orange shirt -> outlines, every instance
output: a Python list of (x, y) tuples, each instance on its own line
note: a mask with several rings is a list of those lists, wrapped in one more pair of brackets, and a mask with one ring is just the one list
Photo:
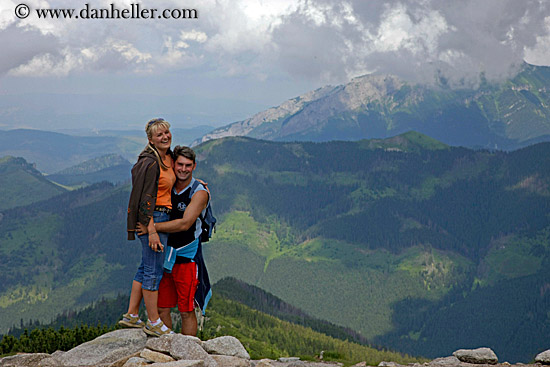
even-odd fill
[(173, 164), (172, 159), (170, 155), (166, 155), (163, 161), (165, 165), (169, 167), (167, 170), (163, 170), (161, 166), (160, 170), (160, 174), (157, 195), (156, 206), (164, 206), (171, 209), (171, 191), (176, 179), (175, 175), (172, 168)]

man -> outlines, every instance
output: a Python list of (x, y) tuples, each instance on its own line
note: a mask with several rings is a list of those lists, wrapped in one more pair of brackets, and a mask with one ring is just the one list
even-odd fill
[[(197, 288), (200, 283), (199, 305), (203, 311), (209, 298), (210, 287), (203, 259), (200, 239), (201, 229), (201, 213), (203, 217), (209, 200), (209, 194), (206, 188), (192, 177), (196, 164), (194, 151), (188, 147), (176, 146), (173, 151), (175, 159), (174, 170), (176, 177), (176, 182), (171, 193), (172, 209), (169, 222), (155, 223), (156, 231), (170, 233), (166, 250), (165, 271), (159, 287), (158, 300), (159, 315), (161, 319), (167, 327), (172, 328), (170, 309), (177, 306), (181, 314), (182, 324), (182, 334), (195, 336), (197, 331), (197, 319), (194, 311)], [(147, 228), (141, 225), (138, 229), (140, 233), (146, 233)]]

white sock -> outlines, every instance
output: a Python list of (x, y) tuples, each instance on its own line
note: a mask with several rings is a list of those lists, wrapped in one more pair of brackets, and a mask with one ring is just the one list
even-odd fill
[(140, 315), (136, 314), (130, 314), (131, 317), (137, 317)]
[[(153, 322), (150, 321), (152, 320), (149, 320), (150, 324), (153, 326), (155, 326), (162, 322), (160, 318), (159, 319)], [(161, 329), (163, 332), (168, 330), (170, 329), (163, 324), (161, 328)]]

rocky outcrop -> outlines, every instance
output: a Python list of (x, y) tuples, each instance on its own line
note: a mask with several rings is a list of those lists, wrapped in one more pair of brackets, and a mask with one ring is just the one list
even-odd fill
[[(206, 341), (202, 341), (198, 338), (179, 334), (165, 335), (159, 338), (149, 337), (141, 330), (131, 329), (122, 329), (105, 334), (91, 341), (76, 347), (66, 352), (23, 354), (1, 358), (0, 367), (148, 367), (342, 367), (342, 363), (318, 361), (303, 361), (296, 357), (288, 357), (275, 360), (266, 359), (252, 360), (244, 347), (237, 338), (230, 336), (223, 336)], [(480, 348), (471, 350), (461, 349), (454, 352), (453, 356), (441, 358), (422, 364), (416, 363), (405, 366), (389, 361), (380, 362), (377, 366), (384, 367), (476, 367), (476, 365), (495, 365), (499, 360), (490, 348)], [(550, 364), (550, 349), (536, 356), (535, 361), (540, 364)], [(369, 365), (365, 362), (360, 362), (352, 367), (365, 367)], [(511, 367), (509, 363), (505, 362), (499, 366)]]
[[(149, 337), (140, 329), (121, 329), (103, 335), (93, 340), (78, 346), (66, 352), (59, 351), (52, 354), (39, 353), (33, 354), (20, 354), (0, 359), (0, 367), (113, 367), (141, 367), (145, 366), (156, 367), (257, 367), (282, 367), (301, 366), (306, 364), (297, 358), (278, 361), (265, 360), (259, 361), (251, 361), (249, 354), (237, 338), (230, 336), (216, 338), (203, 342), (198, 338), (179, 334), (165, 335), (159, 338)], [(327, 365), (318, 363), (312, 365), (308, 363), (312, 367)]]
[(465, 349), (459, 349), (452, 354), (462, 362), (470, 363), (475, 364), (498, 364), (498, 359), (495, 353), (489, 348), (479, 348), (471, 350)]
[(550, 350), (547, 350), (543, 352), (538, 354), (535, 358), (535, 362), (545, 364), (550, 364)]

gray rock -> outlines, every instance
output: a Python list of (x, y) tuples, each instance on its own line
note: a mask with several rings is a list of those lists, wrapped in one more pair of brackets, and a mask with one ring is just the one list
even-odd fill
[(157, 338), (149, 338), (146, 343), (146, 348), (150, 349), (151, 350), (163, 353), (169, 353), (170, 351), (172, 336), (167, 334), (168, 335), (163, 335)]
[(400, 366), (397, 363), (393, 362), (382, 361), (377, 365), (380, 367), (395, 367)]
[(226, 355), (238, 357), (244, 359), (250, 360), (250, 356), (244, 347), (238, 339), (232, 336), (223, 336), (217, 338), (211, 339), (207, 341), (203, 342), (203, 347), (208, 353), (220, 355)]
[(441, 358), (437, 358), (433, 360), (426, 364), (425, 365), (436, 367), (456, 366), (460, 364), (460, 360), (456, 357), (455, 356), (451, 356), (449, 357)]
[(134, 353), (144, 348), (147, 340), (146, 334), (140, 329), (120, 329), (105, 334), (93, 340), (80, 345), (54, 358), (58, 362), (57, 366), (94, 366), (112, 363), (118, 360)]
[(148, 360), (152, 362), (158, 362), (162, 363), (175, 361), (176, 360), (172, 357), (166, 354), (159, 352), (157, 352), (146, 348), (141, 351), (140, 356), (140, 357)]
[(128, 360), (135, 357), (139, 357), (141, 352), (142, 351), (138, 351), (133, 354), (129, 355), (128, 355), (108, 365), (110, 366), (107, 367), (123, 367)]
[(170, 353), (175, 359), (180, 360), (204, 360), (204, 367), (216, 367), (218, 366), (214, 359), (193, 339), (180, 334), (181, 335), (173, 335), (171, 339), (171, 344)]
[(178, 361), (163, 363), (154, 363), (148, 366), (153, 367), (203, 367), (204, 365), (202, 360), (178, 360)]
[(279, 360), (277, 361), (285, 363), (293, 362), (298, 361), (301, 359), (298, 357), (281, 357), (277, 359)]
[(173, 339), (185, 339), (193, 342), (199, 344), (197, 345), (202, 345), (202, 341), (199, 338), (192, 336), (180, 334), (168, 334), (160, 336), (159, 338), (150, 338), (147, 342), (146, 347), (152, 350), (164, 353), (169, 353), (171, 348), (171, 344)]
[(274, 366), (272, 362), (275, 362), (269, 359), (262, 359), (258, 361), (255, 363), (255, 367), (272, 367)]
[[(37, 365), (40, 367), (56, 367), (60, 366), (60, 363), (57, 358), (53, 357), (49, 357), (51, 358), (45, 358), (40, 361)], [(3, 365), (1, 364), (0, 364), (1, 367)]]
[(550, 350), (546, 350), (546, 351), (539, 353), (535, 358), (535, 362), (541, 363), (544, 364), (550, 364)]
[(0, 360), (0, 367), (34, 367), (38, 366), (41, 361), (45, 359), (50, 359), (52, 355), (45, 353), (35, 353), (31, 354), (18, 354), (13, 356), (5, 357)]
[(478, 348), (469, 350), (467, 349), (461, 349), (454, 352), (453, 355), (463, 362), (477, 364), (498, 364), (498, 359), (495, 353), (489, 348)]
[(123, 367), (137, 367), (148, 366), (149, 364), (148, 360), (145, 359), (140, 357), (131, 357), (131, 358), (127, 360), (125, 364), (123, 364)]
[(194, 342), (202, 346), (202, 342), (203, 343), (201, 339), (197, 337), (189, 335), (177, 334), (178, 335), (177, 338), (183, 338)]
[(218, 366), (229, 367), (249, 367), (251, 366), (251, 362), (249, 360), (240, 358), (239, 357), (224, 355), (212, 355), (211, 358), (216, 362)]

